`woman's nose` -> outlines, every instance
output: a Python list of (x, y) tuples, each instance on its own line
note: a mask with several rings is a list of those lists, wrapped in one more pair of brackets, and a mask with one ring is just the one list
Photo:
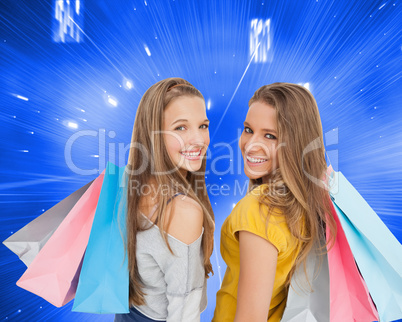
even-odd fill
[(245, 144), (245, 151), (248, 152), (257, 152), (262, 149), (262, 143), (261, 143), (256, 135), (253, 135)]
[(205, 136), (201, 131), (201, 130), (196, 129), (198, 130), (195, 130), (191, 131), (189, 139), (189, 143), (192, 145), (198, 146), (196, 145), (203, 146), (205, 143)]

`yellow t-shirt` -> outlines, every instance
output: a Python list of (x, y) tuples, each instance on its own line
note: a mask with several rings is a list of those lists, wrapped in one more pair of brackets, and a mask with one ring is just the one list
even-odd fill
[(236, 311), (238, 282), (240, 270), (240, 256), (238, 236), (237, 232), (242, 231), (247, 231), (257, 235), (267, 240), (275, 246), (278, 250), (278, 255), (276, 272), (273, 291), (267, 321), (272, 322), (280, 321), (286, 305), (287, 293), (285, 286), (286, 279), (294, 263), (300, 249), (300, 243), (289, 231), (284, 215), (275, 209), (270, 216), (267, 224), (266, 220), (268, 211), (268, 207), (259, 203), (258, 198), (266, 185), (261, 185), (250, 192), (241, 200), (237, 204), (223, 224), (221, 231), (221, 255), (227, 265), (226, 271), (221, 288), (217, 294), (216, 306), (212, 322), (233, 322)]

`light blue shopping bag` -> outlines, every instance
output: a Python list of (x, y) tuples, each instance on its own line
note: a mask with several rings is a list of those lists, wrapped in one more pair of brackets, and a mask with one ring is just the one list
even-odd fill
[(124, 172), (124, 167), (120, 168), (108, 162), (103, 183), (83, 263), (73, 307), (73, 311), (92, 313), (129, 313), (129, 277), (127, 259), (125, 255), (124, 244), (126, 233), (125, 229), (126, 211), (126, 195), (123, 188)]
[(380, 321), (392, 321), (402, 318), (402, 246), (364, 199), (340, 172), (333, 172), (331, 195), (338, 216), (359, 269), (371, 295), (379, 313)]

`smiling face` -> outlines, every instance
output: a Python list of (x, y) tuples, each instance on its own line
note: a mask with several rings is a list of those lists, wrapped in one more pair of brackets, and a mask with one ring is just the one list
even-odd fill
[(200, 170), (210, 140), (209, 135), (209, 122), (206, 115), (206, 109), (204, 100), (199, 97), (193, 96), (182, 96), (175, 99), (167, 105), (164, 111), (163, 126), (163, 135), (167, 151), (172, 161), (185, 176), (188, 171), (194, 172)]
[(271, 106), (260, 101), (256, 101), (250, 105), (244, 124), (244, 129), (239, 140), (239, 144), (244, 160), (244, 171), (248, 178), (253, 179), (263, 178), (266, 176), (278, 167), (277, 160), (277, 146), (278, 142), (277, 137), (277, 122), (275, 109)]

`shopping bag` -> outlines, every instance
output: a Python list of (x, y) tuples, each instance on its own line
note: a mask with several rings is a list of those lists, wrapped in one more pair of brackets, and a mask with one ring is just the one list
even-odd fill
[[(300, 265), (293, 274), (290, 285), (285, 310), (281, 322), (330, 322), (329, 276), (327, 254), (318, 255), (319, 249), (313, 249), (307, 257), (306, 266), (306, 272), (304, 269), (304, 265)], [(319, 256), (322, 256), (320, 261)]]
[(105, 176), (88, 244), (83, 263), (73, 307), (73, 311), (92, 313), (129, 313), (129, 284), (128, 263), (124, 248), (126, 211), (126, 201), (127, 197), (123, 185), (124, 167), (120, 168), (108, 162), (106, 170)]
[(16, 254), (26, 266), (29, 266), (33, 260), (49, 239), (57, 228), (77, 202), (87, 190), (92, 183), (92, 181), (87, 184), (70, 195), (29, 223), (4, 241), (3, 244)]
[(55, 306), (59, 307), (64, 305), (74, 298), (81, 263), (89, 237), (91, 227), (103, 181), (103, 174), (101, 174), (91, 185), (74, 206), (48, 241), (32, 262), (26, 271), (17, 282), (18, 286), (27, 290), (43, 298)]
[[(365, 322), (378, 320), (378, 314), (369, 294), (367, 287), (358, 270), (352, 253), (334, 207), (332, 204), (332, 214), (335, 220), (337, 227), (337, 233), (334, 243), (328, 251), (328, 257), (330, 284), (330, 321), (358, 321)], [(327, 243), (331, 238), (331, 232), (327, 225), (326, 237), (327, 235)]]
[(402, 318), (402, 246), (363, 198), (346, 179), (342, 173), (333, 171), (333, 175), (334, 181), (337, 186), (336, 193), (331, 194), (332, 199), (341, 224), (361, 274), (366, 284), (377, 309), (379, 315), (380, 321), (392, 321)]

